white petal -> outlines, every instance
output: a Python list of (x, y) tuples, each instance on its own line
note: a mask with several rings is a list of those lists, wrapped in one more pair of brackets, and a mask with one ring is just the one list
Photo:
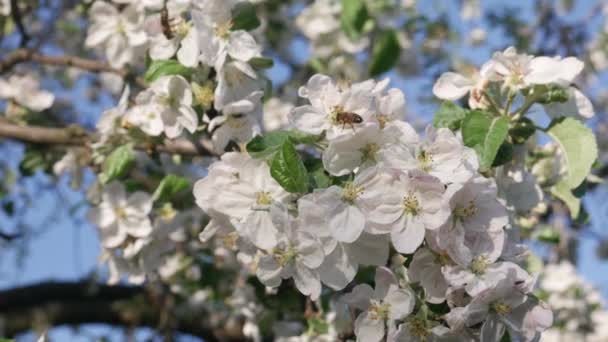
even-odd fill
[(321, 285), (320, 278), (318, 272), (310, 269), (302, 264), (296, 262), (295, 267), (296, 272), (293, 277), (296, 286), (301, 293), (308, 296), (313, 300), (315, 300), (319, 298), (321, 291)]
[(456, 100), (461, 98), (468, 93), (474, 84), (471, 80), (459, 74), (452, 72), (446, 72), (437, 80), (433, 88), (434, 95), (441, 99), (448, 100)]
[(235, 59), (240, 60), (246, 62), (250, 60), (250, 59), (259, 55), (261, 51), (260, 47), (252, 36), (247, 31), (241, 30), (230, 33), (230, 40), (228, 46), (228, 54)]
[(385, 332), (385, 323), (383, 320), (373, 319), (370, 316), (368, 312), (360, 313), (355, 322), (355, 334), (357, 338), (357, 341), (366, 342), (377, 342), (382, 340), (384, 336)]

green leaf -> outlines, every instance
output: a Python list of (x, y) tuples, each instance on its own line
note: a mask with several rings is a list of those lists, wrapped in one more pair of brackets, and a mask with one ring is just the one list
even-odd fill
[(245, 30), (247, 31), (255, 29), (260, 26), (260, 20), (258, 19), (255, 7), (252, 3), (248, 2), (239, 2), (234, 8), (232, 12), (232, 24), (231, 30), (235, 31), (238, 30)]
[(499, 148), (495, 158), (492, 164), (492, 167), (497, 167), (505, 164), (513, 160), (513, 144), (512, 144), (508, 142), (504, 142)]
[(266, 69), (274, 67), (274, 63), (273, 59), (269, 58), (259, 57), (254, 57), (248, 61), (250, 65), (254, 68), (259, 70), (262, 69)]
[(509, 130), (509, 134), (515, 144), (521, 144), (525, 143), (528, 139), (530, 137), (535, 133), (536, 129), (535, 125), (533, 121), (526, 117), (522, 117), (514, 123), (512, 125)]
[(262, 136), (255, 136), (247, 145), (247, 150), (253, 158), (259, 159), (272, 157), (286, 141), (291, 141), (295, 144), (306, 144), (308, 145), (313, 144), (321, 140), (322, 136), (309, 134), (295, 130), (289, 131), (276, 131), (268, 133)]
[(570, 212), (571, 218), (575, 219), (579, 217), (581, 206), (581, 200), (575, 195), (566, 182), (563, 180), (551, 188), (551, 193), (556, 197), (566, 204)]
[(539, 240), (546, 243), (557, 244), (559, 243), (561, 238), (560, 233), (551, 227), (549, 226), (550, 227), (545, 227), (539, 230), (535, 237)]
[(308, 173), (294, 145), (291, 141), (285, 141), (272, 159), (270, 172), (272, 177), (287, 191), (293, 193), (304, 193), (308, 191)]
[(357, 40), (360, 36), (364, 28), (367, 21), (370, 17), (365, 4), (364, 0), (342, 0), (342, 10), (340, 18), (340, 21), (342, 29), (351, 40)]
[(151, 63), (144, 76), (144, 80), (149, 83), (153, 82), (155, 80), (164, 76), (175, 75), (179, 75), (184, 77), (189, 80), (193, 71), (192, 69), (182, 65), (178, 61), (174, 60), (156, 60)]
[(27, 149), (24, 157), (19, 165), (19, 170), (22, 175), (26, 176), (30, 176), (34, 174), (38, 169), (47, 169), (47, 162), (44, 154), (42, 151), (35, 149)]
[(115, 179), (125, 176), (134, 164), (135, 162), (135, 156), (131, 145), (124, 145), (114, 150), (108, 157), (107, 157), (102, 166), (102, 173), (98, 176), (101, 183), (105, 184)]
[(395, 65), (399, 58), (400, 52), (400, 46), (398, 41), (396, 32), (393, 30), (387, 30), (380, 35), (374, 45), (371, 58), (371, 63), (369, 69), (369, 74), (373, 77), (388, 71)]
[(444, 101), (438, 111), (435, 115), (433, 119), (433, 124), (436, 128), (440, 128), (444, 127), (455, 131), (459, 129), (462, 121), (466, 115), (466, 111), (462, 108), (454, 103), (449, 101)]
[(309, 181), (313, 189), (317, 189), (326, 188), (332, 185), (332, 180), (328, 173), (325, 170), (321, 159), (314, 159), (307, 159), (304, 163), (308, 173), (309, 177)]
[(566, 88), (556, 85), (539, 85), (534, 87), (534, 92), (543, 94), (538, 97), (537, 102), (542, 104), (561, 103), (568, 101), (569, 96)]
[(189, 179), (181, 177), (171, 174), (169, 174), (163, 178), (154, 193), (153, 197), (155, 201), (158, 200), (162, 202), (170, 201), (172, 197), (180, 192), (190, 188), (191, 187), (191, 183)]
[[(475, 149), (478, 154), (480, 166), (480, 171), (486, 171), (490, 169), (494, 162), (501, 147), (505, 141), (508, 135), (509, 120), (505, 117), (492, 118), (484, 112), (478, 111), (470, 111), (467, 115), (462, 124), (462, 132), (464, 144)], [(502, 157), (501, 163), (509, 162)]]
[(252, 158), (260, 159), (270, 157), (281, 148), (282, 144), (289, 140), (289, 132), (285, 131), (275, 131), (266, 134), (262, 136), (262, 135), (255, 136), (246, 146), (248, 151)]
[(578, 120), (571, 118), (566, 118), (554, 121), (547, 130), (547, 133), (558, 143), (563, 154), (563, 158), (566, 168), (566, 174), (562, 181), (571, 189), (578, 187), (586, 178), (590, 173), (592, 167), (598, 156), (598, 149), (595, 137), (591, 130)]

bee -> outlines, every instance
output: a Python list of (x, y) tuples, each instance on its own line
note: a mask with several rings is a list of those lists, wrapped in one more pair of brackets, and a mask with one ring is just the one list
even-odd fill
[(342, 126), (343, 130), (345, 126), (348, 125), (354, 130), (354, 124), (359, 124), (363, 122), (363, 118), (359, 115), (352, 112), (340, 111), (336, 114), (335, 119), (338, 124), (342, 124)]
[(171, 21), (168, 11), (166, 7), (163, 7), (163, 8), (160, 13), (161, 24), (163, 33), (167, 39), (173, 39), (174, 37)]

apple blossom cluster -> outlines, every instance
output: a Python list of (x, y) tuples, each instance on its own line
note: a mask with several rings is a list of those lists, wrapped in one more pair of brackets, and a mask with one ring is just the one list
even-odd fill
[(555, 321), (553, 326), (542, 335), (541, 342), (578, 341), (600, 342), (608, 339), (608, 330), (604, 324), (608, 323), (608, 313), (602, 309), (603, 304), (600, 293), (578, 275), (574, 266), (565, 260), (560, 263), (547, 265), (543, 270), (543, 274), (539, 282), (539, 295), (544, 298), (554, 313)]
[[(299, 292), (315, 300), (323, 294), (323, 286), (336, 291), (345, 289), (354, 279), (360, 267), (378, 265), (375, 291), (367, 285), (357, 285), (343, 300), (360, 313), (355, 322), (355, 333), (360, 340), (368, 341), (425, 339), (431, 336), (453, 336), (465, 339), (477, 335), (472, 327), (482, 323), (481, 340), (496, 340), (507, 328), (511, 334), (531, 341), (551, 324), (551, 311), (531, 294), (535, 279), (516, 263), (522, 248), (506, 236), (510, 229), (509, 212), (492, 178), (486, 178), (478, 172), (479, 163), (474, 150), (463, 145), (462, 139), (447, 128), (428, 128), (424, 137), (420, 137), (411, 126), (402, 120), (405, 102), (403, 94), (398, 89), (387, 89), (388, 81), (376, 82), (371, 80), (341, 87), (326, 75), (315, 75), (298, 91), (310, 104), (294, 108), (290, 116), (292, 127), (307, 134), (324, 136), (325, 145), (321, 153), (322, 168), (336, 181), (326, 186), (298, 192), (288, 191), (273, 178), (271, 167), (264, 159), (256, 159), (245, 153), (232, 152), (224, 154), (221, 160), (211, 165), (207, 176), (195, 184), (194, 193), (198, 204), (212, 219), (200, 237), (205, 240), (218, 233), (223, 240), (230, 235), (249, 251), (255, 250), (256, 276), (268, 287), (277, 287), (286, 279), (292, 279)], [(392, 248), (398, 253), (412, 255), (408, 271), (396, 275), (385, 267)], [(427, 316), (426, 305), (447, 303), (451, 310), (441, 318)], [(423, 293), (419, 298), (413, 288)]]
[[(590, 100), (572, 84), (584, 67), (578, 58), (538, 57), (519, 53), (512, 47), (497, 53), (470, 76), (448, 71), (433, 86), (434, 96), (446, 101), (436, 119), (421, 135), (405, 119), (405, 95), (398, 89), (389, 87), (389, 80), (348, 83), (317, 73), (298, 89), (299, 106), (275, 97), (262, 104), (266, 81), (258, 69), (265, 63), (261, 47), (239, 18), (247, 1), (118, 0), (93, 2), (86, 46), (100, 51), (114, 68), (146, 64), (148, 86), (129, 103), (130, 90), (127, 86), (118, 106), (105, 112), (97, 125), (98, 139), (92, 146), (95, 164), (109, 164), (138, 144), (182, 138), (195, 140), (208, 135), (219, 158), (208, 166), (205, 177), (193, 184), (194, 202), (202, 210), (177, 208), (160, 200), (162, 193), (131, 189), (105, 170), (89, 197), (94, 205), (88, 216), (98, 227), (112, 283), (126, 274), (134, 284), (153, 278), (167, 280), (185, 276), (195, 281), (206, 276), (190, 269), (191, 257), (204, 248), (210, 248), (221, 267), (238, 270), (230, 307), (245, 317), (244, 335), (260, 340), (259, 314), (263, 309), (246, 279), (256, 277), (270, 295), (291, 285), (315, 304), (334, 294), (332, 311), (319, 318), (328, 328), (314, 335), (321, 341), (352, 335), (359, 341), (499, 341), (507, 334), (512, 340), (535, 341), (553, 324), (553, 311), (534, 294), (537, 276), (523, 268), (529, 250), (521, 243), (519, 222), (549, 195), (566, 202), (573, 216), (577, 208), (569, 194), (584, 181), (595, 157), (582, 153), (578, 160), (563, 141), (555, 147), (569, 163), (578, 162), (574, 172), (563, 165), (546, 180), (539, 160), (529, 160), (536, 148), (527, 142), (537, 129), (527, 115), (533, 106), (541, 106), (554, 121), (546, 133), (559, 141), (571, 129), (583, 135), (587, 133), (579, 122), (595, 115)], [(295, 23), (311, 41), (316, 55), (331, 55), (333, 49), (359, 52), (370, 42), (365, 36), (354, 42), (339, 25), (340, 2), (316, 1), (300, 13)], [(37, 111), (53, 101), (43, 92), (16, 92), (0, 85), (0, 96)], [(55, 167), (55, 173), (77, 173), (80, 156), (72, 151)], [(276, 328), (276, 340), (307, 340), (308, 333)], [(469, 110), (452, 103), (468, 96)], [(262, 136), (259, 120), (263, 112), (265, 130), (272, 132)], [(241, 151), (225, 152), (232, 143)], [(188, 241), (193, 232), (201, 241)], [(374, 279), (362, 277), (375, 271)]]
[[(254, 67), (261, 59), (261, 48), (250, 33), (239, 26), (238, 15), (246, 11), (248, 2), (215, 0), (199, 2), (186, 0), (153, 1), (122, 1), (114, 0), (115, 4), (95, 0), (90, 11), (91, 22), (85, 46), (100, 50), (106, 57), (111, 65), (118, 68), (141, 65), (147, 52), (152, 61), (149, 69), (173, 67), (182, 71), (174, 74), (152, 74), (150, 87), (136, 96), (134, 105), (115, 123), (119, 126), (135, 126), (149, 136), (179, 137), (185, 132), (192, 134), (203, 129), (211, 132), (214, 147), (221, 152), (231, 140), (244, 144), (260, 131), (258, 120), (262, 105), (261, 100), (266, 82)], [(199, 106), (207, 113), (200, 119), (195, 110)]]

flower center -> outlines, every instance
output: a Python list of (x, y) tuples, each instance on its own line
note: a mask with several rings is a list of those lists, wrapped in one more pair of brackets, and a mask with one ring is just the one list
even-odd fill
[(236, 249), (237, 245), (238, 237), (238, 233), (234, 232), (232, 232), (222, 237), (221, 240), (225, 247), (232, 250)]
[(433, 157), (431, 153), (426, 151), (427, 150), (420, 150), (417, 156), (417, 159), (419, 163), (419, 168), (421, 171), (428, 172), (432, 169)]
[(470, 218), (476, 215), (478, 211), (478, 209), (475, 204), (472, 200), (465, 206), (458, 207), (454, 210), (454, 214), (457, 218), (462, 220)]
[(375, 161), (376, 159), (376, 153), (380, 150), (380, 146), (378, 144), (374, 143), (369, 143), (360, 149), (360, 151), (362, 154), (362, 161)]
[(392, 306), (388, 303), (382, 303), (378, 301), (372, 300), (371, 299), (371, 304), (369, 308), (370, 318), (376, 320), (387, 320), (389, 316), (390, 310), (390, 306)]
[(352, 204), (359, 196), (361, 194), (364, 192), (364, 188), (355, 186), (351, 181), (344, 186), (342, 193), (342, 198), (344, 201)]
[(291, 246), (286, 249), (279, 249), (277, 248), (273, 250), (273, 255), (275, 259), (279, 264), (282, 268), (296, 258), (297, 254), (297, 250), (293, 247), (291, 247)]
[(511, 306), (501, 301), (497, 301), (491, 304), (491, 309), (500, 315), (505, 315), (511, 313), (512, 309)]
[(221, 39), (226, 40), (229, 38), (229, 37), (231, 30), (233, 26), (233, 22), (232, 21), (228, 21), (228, 22), (216, 24), (214, 29), (215, 35)]
[(270, 192), (261, 191), (256, 193), (256, 204), (259, 205), (268, 205), (272, 204), (272, 197), (270, 193)]
[(169, 95), (162, 95), (159, 97), (159, 101), (160, 103), (169, 107), (177, 107), (179, 106), (179, 102), (178, 99), (173, 96)]
[(166, 203), (159, 211), (159, 215), (163, 220), (168, 221), (172, 220), (177, 214), (177, 211), (172, 207), (171, 203)]
[(420, 204), (416, 196), (412, 194), (409, 194), (403, 198), (403, 208), (404, 212), (413, 216), (416, 216), (420, 211)]
[(209, 108), (213, 104), (214, 98), (214, 88), (208, 84), (202, 86), (197, 83), (192, 83), (192, 89), (194, 97), (195, 103), (199, 104), (205, 108)]
[(237, 117), (233, 115), (228, 115), (226, 119), (225, 124), (234, 129), (239, 129), (245, 127), (246, 124), (244, 120), (240, 120), (242, 119), (241, 117)]
[(384, 129), (387, 123), (391, 121), (389, 116), (385, 114), (376, 114), (376, 120), (377, 120), (379, 124), (381, 129)]
[(435, 262), (442, 266), (450, 265), (451, 264), (451, 260), (449, 256), (445, 253), (435, 254)]
[(409, 320), (408, 325), (409, 330), (411, 334), (417, 337), (421, 340), (426, 340), (426, 339), (429, 335), (429, 331), (428, 327), (427, 322), (424, 318), (420, 317), (413, 317), (413, 318)]
[(173, 28), (176, 35), (183, 39), (183, 38), (187, 36), (190, 30), (191, 26), (190, 24), (184, 21), (182, 21), (178, 24), (174, 26), (176, 27)]
[(472, 262), (470, 268), (470, 269), (474, 274), (479, 275), (484, 274), (490, 263), (488, 259), (485, 255), (481, 255), (476, 257), (472, 260)]
[(114, 212), (117, 218), (121, 219), (125, 219), (127, 216), (126, 210), (124, 208), (120, 207), (119, 208), (115, 208)]

